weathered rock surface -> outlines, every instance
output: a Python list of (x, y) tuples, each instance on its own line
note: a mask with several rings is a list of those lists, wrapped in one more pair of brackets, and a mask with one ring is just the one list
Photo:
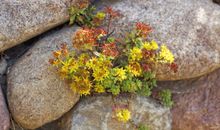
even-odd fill
[(124, 15), (119, 20), (114, 26), (119, 30), (121, 27), (123, 31), (131, 28), (130, 23), (141, 22), (149, 23), (153, 28), (153, 32), (149, 39), (154, 39), (161, 44), (166, 43), (169, 48), (174, 52), (179, 69), (177, 73), (170, 73), (169, 69), (161, 67), (158, 71), (157, 76), (159, 80), (172, 80), (187, 79), (197, 77), (208, 73), (220, 67), (220, 10), (220, 6), (214, 3), (210, 0), (142, 0), (136, 0), (134, 3), (134, 0), (102, 0), (96, 3), (99, 9), (105, 6), (110, 6), (119, 11)]
[(16, 64), (12, 67), (8, 76), (8, 94), (7, 94), (9, 106), (12, 115), (16, 122), (25, 128), (34, 129), (59, 118), (66, 112), (70, 110), (79, 99), (79, 95), (71, 91), (66, 83), (60, 79), (53, 67), (50, 66), (48, 61), (52, 56), (52, 51), (56, 50), (58, 46), (65, 42), (71, 45), (71, 37), (73, 33), (77, 27), (65, 27), (45, 35), (42, 39), (37, 42), (35, 46), (28, 51), (22, 58), (18, 60)]
[(68, 7), (73, 4), (81, 0), (45, 0), (32, 0), (28, 1), (18, 0), (1, 0), (0, 3), (0, 37), (0, 52), (9, 48), (25, 41), (50, 29), (67, 21), (68, 19)]
[[(114, 105), (113, 101), (111, 96), (99, 96), (97, 97), (89, 97), (78, 104), (75, 109), (73, 109), (62, 117), (60, 123), (61, 128), (59, 129), (66, 130), (131, 130), (135, 129), (134, 126), (129, 123), (123, 123), (117, 120), (114, 116), (113, 111), (112, 113), (112, 108)], [(169, 109), (163, 107), (159, 104), (154, 101), (154, 100), (143, 97), (131, 97), (123, 96), (116, 99), (115, 102), (118, 105), (127, 104), (125, 103), (129, 102), (129, 109), (131, 112), (131, 117), (136, 125), (141, 123), (145, 125), (147, 125), (153, 130), (170, 130), (171, 128), (171, 117)]]
[(210, 73), (209, 75), (203, 76), (199, 78), (187, 80), (171, 82), (163, 82), (158, 85), (161, 87), (170, 86), (169, 88), (173, 91), (174, 95), (173, 96), (175, 103), (172, 110), (172, 117), (173, 122), (172, 124), (173, 130), (219, 130), (220, 128), (220, 73), (220, 69), (219, 69), (214, 72)]
[(0, 130), (9, 130), (10, 124), (10, 120), (8, 110), (6, 105), (4, 96), (2, 92), (1, 85), (0, 86)]

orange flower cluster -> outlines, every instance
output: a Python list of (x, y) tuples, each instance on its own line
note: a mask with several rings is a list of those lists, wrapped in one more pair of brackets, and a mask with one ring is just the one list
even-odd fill
[(55, 51), (54, 50), (53, 55), (55, 59), (49, 59), (49, 63), (53, 65), (57, 65), (59, 62), (59, 61), (62, 57), (63, 55), (65, 57), (69, 54), (68, 49), (66, 43), (62, 43), (64, 44), (61, 44), (61, 49), (57, 51)]
[(96, 29), (82, 28), (84, 29), (79, 29), (75, 34), (72, 41), (73, 41), (73, 46), (78, 49), (81, 50), (92, 50), (93, 48), (93, 47), (98, 45), (97, 42), (100, 36), (101, 37), (102, 35), (106, 35), (106, 32), (102, 29)]
[(80, 8), (78, 9), (83, 9), (88, 7), (90, 3), (90, 1), (88, 0), (81, 0), (76, 3), (76, 7)]

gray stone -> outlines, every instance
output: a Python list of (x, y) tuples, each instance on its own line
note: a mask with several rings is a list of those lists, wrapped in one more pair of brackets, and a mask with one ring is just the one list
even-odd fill
[(0, 3), (0, 37), (0, 52), (5, 50), (18, 44), (23, 42), (48, 30), (67, 21), (68, 19), (68, 12), (67, 10), (69, 6), (81, 0), (29, 0), (25, 1), (21, 0), (1, 0)]
[(10, 124), (10, 122), (9, 113), (6, 105), (4, 96), (2, 92), (1, 85), (0, 86), (0, 130), (9, 130)]
[(171, 50), (174, 54), (179, 68), (177, 73), (171, 73), (167, 67), (161, 67), (158, 69), (157, 76), (159, 80), (174, 80), (187, 79), (197, 77), (211, 72), (220, 67), (220, 6), (214, 3), (210, 0), (134, 0), (112, 0), (100, 0), (97, 4), (98, 8), (101, 8), (105, 6), (110, 6), (114, 9), (119, 10), (124, 16), (117, 22), (113, 25), (117, 31), (121, 29), (125, 31), (131, 28), (130, 24), (137, 22), (144, 22), (150, 24), (154, 30), (148, 39), (155, 39), (160, 44), (165, 43)]
[(49, 59), (52, 58), (52, 51), (56, 50), (58, 46), (65, 42), (71, 45), (71, 36), (78, 27), (65, 27), (45, 35), (36, 43), (34, 47), (30, 49), (27, 53), (20, 58), (14, 66), (12, 66), (8, 75), (8, 92), (7, 96), (10, 110), (13, 117), (16, 122), (23, 127), (29, 129), (34, 129), (39, 127), (47, 123), (57, 119), (72, 108), (79, 99), (79, 95), (71, 91), (69, 87), (65, 81), (61, 80), (59, 76), (51, 65), (49, 65)]
[[(153, 130), (171, 130), (171, 117), (169, 109), (164, 107), (157, 103), (153, 100), (148, 98), (135, 96), (134, 97), (126, 96), (121, 96), (113, 101), (111, 96), (99, 96), (95, 97), (89, 97), (81, 101), (76, 107), (66, 114), (60, 119), (60, 130), (132, 130), (136, 129), (135, 125), (143, 124), (149, 127)], [(118, 121), (114, 116), (112, 108), (115, 104), (118, 105), (124, 105), (128, 103), (128, 108), (131, 112), (131, 118), (135, 124), (128, 123), (130, 122), (125, 123)]]

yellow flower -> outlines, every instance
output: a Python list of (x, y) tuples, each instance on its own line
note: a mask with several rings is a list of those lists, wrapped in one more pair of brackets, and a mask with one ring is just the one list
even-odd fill
[(77, 92), (81, 95), (86, 95), (90, 94), (91, 87), (92, 85), (89, 79), (87, 78), (75, 77), (75, 79), (71, 84), (70, 86), (73, 91), (76, 92)]
[(142, 53), (141, 49), (140, 49), (136, 47), (134, 47), (134, 48), (130, 50), (130, 54), (129, 54), (131, 62), (132, 61), (139, 61), (142, 57)]
[(78, 63), (80, 66), (84, 66), (87, 62), (89, 59), (89, 55), (85, 53), (84, 53), (80, 55), (78, 59)]
[(104, 68), (96, 68), (98, 69), (94, 69), (93, 72), (93, 76), (95, 81), (102, 81), (106, 78), (108, 77), (109, 73), (110, 73), (108, 69)]
[(158, 48), (158, 43), (157, 45), (156, 41), (152, 40), (151, 42), (146, 42), (143, 44), (143, 48), (147, 50), (157, 50)]
[(86, 63), (86, 67), (89, 67), (87, 68), (92, 69), (93, 73), (92, 75), (93, 75), (95, 81), (100, 81), (104, 80), (104, 78), (108, 77), (111, 64), (111, 61), (106, 57), (102, 55), (100, 57), (96, 58), (94, 58), (90, 59), (90, 61)]
[(98, 63), (98, 59), (97, 58), (93, 58), (89, 60), (90, 61), (86, 63), (86, 67), (88, 67), (90, 69), (94, 69)]
[(135, 62), (131, 63), (127, 66), (126, 67), (127, 71), (132, 74), (132, 75), (138, 77), (136, 76), (140, 76), (142, 71), (141, 68), (140, 64), (138, 62)]
[(174, 61), (174, 57), (172, 53), (167, 47), (166, 45), (165, 47), (164, 43), (162, 46), (161, 44), (161, 50), (159, 54), (159, 58), (163, 60), (164, 60), (165, 63), (173, 63)]
[(100, 93), (104, 93), (105, 92), (105, 88), (101, 85), (100, 84), (96, 84), (94, 87), (95, 92)]
[(130, 120), (131, 116), (131, 112), (127, 109), (120, 109), (116, 110), (116, 116), (119, 121), (126, 122), (129, 120)]
[(96, 14), (96, 18), (101, 19), (99, 20), (103, 20), (105, 18), (106, 14), (103, 12), (99, 12)]
[(120, 81), (121, 81), (127, 78), (126, 74), (126, 70), (125, 70), (122, 68), (114, 68), (115, 74), (116, 77), (117, 75), (117, 79)]
[(78, 61), (73, 60), (72, 61), (69, 66), (69, 73), (73, 73), (73, 72), (77, 71), (77, 70), (79, 67), (79, 63), (76, 62)]

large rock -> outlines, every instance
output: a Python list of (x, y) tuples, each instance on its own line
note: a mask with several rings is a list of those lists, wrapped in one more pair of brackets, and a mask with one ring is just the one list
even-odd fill
[(65, 42), (71, 45), (71, 37), (73, 33), (77, 27), (65, 27), (45, 35), (42, 39), (37, 42), (35, 46), (28, 51), (11, 69), (8, 75), (8, 92), (7, 96), (11, 113), (16, 122), (25, 128), (34, 129), (59, 118), (66, 112), (70, 110), (79, 99), (79, 95), (71, 91), (66, 83), (60, 79), (54, 68), (50, 65), (48, 61), (52, 56), (52, 51), (56, 50), (58, 46)]
[(1, 85), (0, 86), (0, 130), (9, 130), (10, 124), (10, 120), (8, 110), (6, 105), (4, 96), (2, 92)]
[(74, 5), (77, 1), (81, 1), (79, 0), (25, 0), (27, 1), (21, 0), (1, 0), (0, 3), (0, 37), (0, 52), (9, 48), (25, 41), (52, 28), (65, 22), (68, 20), (68, 7), (73, 4)]
[(161, 44), (166, 43), (169, 48), (174, 52), (179, 69), (177, 73), (170, 73), (168, 68), (161, 67), (158, 71), (157, 76), (159, 80), (172, 80), (187, 79), (200, 76), (210, 72), (220, 67), (220, 10), (220, 6), (214, 3), (210, 0), (136, 0), (134, 3), (134, 0), (100, 0), (97, 4), (98, 8), (101, 8), (107, 5), (112, 7), (115, 9), (120, 11), (123, 15), (115, 25), (118, 31), (121, 27), (123, 31), (131, 28), (130, 24), (137, 22), (142, 22), (149, 23), (153, 28), (153, 32), (149, 39), (154, 39)]
[[(141, 124), (146, 125), (152, 129), (150, 130), (171, 130), (171, 117), (169, 109), (162, 106), (154, 101), (154, 100), (143, 97), (133, 97), (123, 96), (118, 98), (113, 101), (111, 96), (100, 96), (96, 97), (89, 97), (81, 102), (73, 109), (62, 117), (60, 123), (60, 130), (135, 130), (134, 124)], [(119, 105), (126, 104), (129, 103), (129, 109), (131, 112), (131, 118), (134, 122), (133, 125), (129, 123), (123, 123), (114, 118), (114, 114), (113, 113), (112, 108), (115, 104)]]
[(169, 88), (174, 92), (173, 98), (175, 103), (172, 110), (172, 114), (173, 122), (172, 124), (173, 130), (220, 130), (220, 75), (220, 69), (219, 69), (214, 72), (210, 73), (209, 75), (203, 76), (199, 78), (187, 80), (171, 82), (163, 82), (158, 85), (161, 87), (170, 86)]

